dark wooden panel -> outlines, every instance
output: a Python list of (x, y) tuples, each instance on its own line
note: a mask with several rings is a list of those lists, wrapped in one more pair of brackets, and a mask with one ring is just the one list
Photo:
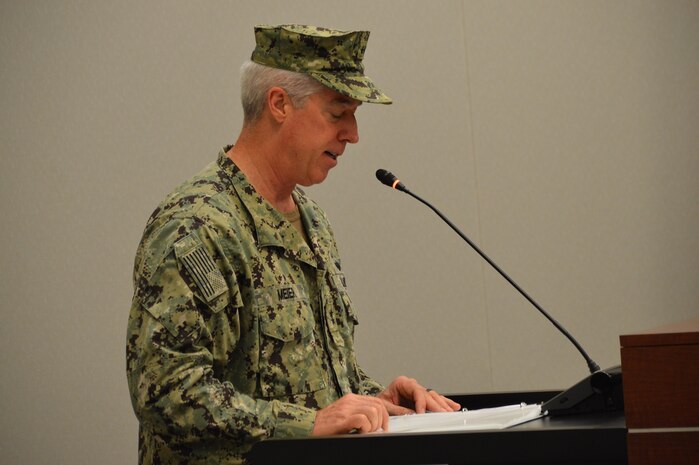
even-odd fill
[(661, 464), (684, 465), (696, 465), (699, 461), (699, 430), (698, 432), (644, 433), (630, 433), (628, 437), (628, 460), (630, 465), (656, 465)]
[(634, 347), (620, 349), (623, 371), (624, 402), (627, 426), (633, 428), (687, 427), (699, 426), (699, 345), (674, 346)]

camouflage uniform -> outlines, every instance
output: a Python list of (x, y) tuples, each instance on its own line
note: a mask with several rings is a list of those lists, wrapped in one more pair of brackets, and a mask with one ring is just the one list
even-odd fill
[(139, 464), (240, 464), (254, 442), (265, 438), (310, 435), (317, 411), (349, 392), (375, 395), (384, 388), (366, 376), (356, 363), (352, 336), (357, 319), (347, 292), (333, 234), (325, 214), (299, 190), (294, 192), (311, 247), (288, 221), (255, 191), (239, 168), (225, 155), (224, 148), (216, 161), (171, 193), (151, 215), (136, 255), (134, 275), (135, 292), (130, 314), (127, 338), (127, 370), (132, 403), (139, 421)]

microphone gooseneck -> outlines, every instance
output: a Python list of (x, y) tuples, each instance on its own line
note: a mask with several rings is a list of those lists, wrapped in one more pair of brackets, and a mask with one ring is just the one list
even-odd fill
[(443, 214), (429, 202), (412, 192), (393, 174), (383, 169), (376, 170), (376, 176), (379, 181), (388, 186), (406, 193), (422, 203), (432, 210), (460, 236), (464, 240), (489, 264), (547, 319), (570, 341), (584, 358), (591, 374), (601, 370), (599, 366), (586, 352), (574, 337), (546, 311), (527, 293), (455, 225)]

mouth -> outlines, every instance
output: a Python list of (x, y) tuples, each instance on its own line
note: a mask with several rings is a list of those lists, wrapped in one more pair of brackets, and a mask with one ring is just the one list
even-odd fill
[(334, 160), (338, 160), (337, 159), (339, 155), (339, 154), (334, 153), (329, 151), (325, 151), (324, 154), (328, 156)]

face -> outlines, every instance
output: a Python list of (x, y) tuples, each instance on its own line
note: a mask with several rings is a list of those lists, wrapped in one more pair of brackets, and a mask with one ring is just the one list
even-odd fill
[(342, 95), (330, 89), (326, 89), (310, 96), (302, 107), (289, 109), (289, 117), (284, 121), (289, 151), (287, 173), (293, 177), (293, 183), (305, 186), (320, 183), (327, 177), (329, 170), (336, 166), (348, 143), (356, 143), (359, 139), (355, 113), (361, 102)]

